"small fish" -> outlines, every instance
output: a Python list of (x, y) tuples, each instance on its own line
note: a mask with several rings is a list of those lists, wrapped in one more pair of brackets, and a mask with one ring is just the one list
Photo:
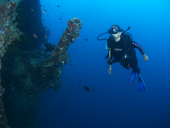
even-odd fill
[(40, 9), (43, 11), (41, 12), (47, 13), (45, 9)]
[(84, 85), (84, 89), (87, 91), (90, 91), (90, 88)]
[(46, 34), (45, 37), (46, 38), (47, 38)]
[(85, 40), (86, 41), (88, 41), (87, 37)]
[(33, 12), (33, 9), (30, 10)]
[(38, 38), (36, 34), (33, 34), (33, 37), (37, 39)]
[(60, 7), (60, 5), (57, 5), (57, 7)]

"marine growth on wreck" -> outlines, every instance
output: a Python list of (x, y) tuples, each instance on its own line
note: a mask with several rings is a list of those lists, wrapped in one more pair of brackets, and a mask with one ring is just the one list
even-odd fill
[[(34, 38), (37, 38), (37, 35), (29, 36), (30, 29), (36, 29), (33, 27), (28, 30), (23, 29), (24, 22), (25, 22), (21, 16), (22, 8), (16, 8), (22, 5), (21, 7), (28, 6), (27, 2), (32, 3), (30, 2), (34, 0), (27, 1), (29, 0), (16, 0), (10, 1), (6, 0), (2, 0), (0, 3), (0, 67), (0, 128), (10, 128), (8, 127), (17, 128), (34, 128), (37, 115), (38, 103), (40, 93), (45, 93), (49, 88), (53, 88), (57, 92), (60, 87), (61, 81), (60, 77), (62, 73), (62, 69), (65, 64), (69, 61), (69, 55), (67, 52), (69, 45), (73, 43), (79, 36), (79, 32), (81, 29), (82, 24), (79, 18), (75, 18), (71, 19), (66, 22), (67, 26), (57, 45), (51, 45), (46, 38), (45, 34), (49, 31), (41, 25), (42, 30), (38, 36), (38, 40), (42, 40), (41, 45), (43, 44), (46, 48), (41, 50), (40, 45), (36, 45), (32, 48), (31, 46), (26, 52), (24, 46), (20, 47), (22, 44), (26, 44), (28, 46), (34, 43)], [(41, 15), (39, 15), (34, 23), (41, 20)], [(41, 12), (40, 6), (37, 10), (37, 14)], [(39, 4), (39, 0), (35, 0), (37, 5)], [(28, 25), (33, 26), (31, 21)], [(28, 117), (23, 118), (26, 114)], [(26, 7), (23, 9), (27, 9)]]
[(9, 127), (7, 123), (7, 118), (5, 114), (5, 110), (3, 101), (2, 99), (5, 92), (5, 90), (4, 85), (1, 84), (2, 80), (3, 73), (2, 72), (2, 60), (7, 49), (8, 45), (12, 44), (15, 39), (18, 39), (19, 41), (19, 36), (22, 34), (16, 26), (17, 26), (17, 23), (13, 23), (17, 15), (17, 13), (15, 13), (15, 9), (18, 4), (19, 4), (19, 0), (14, 0), (16, 1), (9, 2), (5, 0), (2, 0), (0, 3), (0, 126), (1, 128), (5, 128)]

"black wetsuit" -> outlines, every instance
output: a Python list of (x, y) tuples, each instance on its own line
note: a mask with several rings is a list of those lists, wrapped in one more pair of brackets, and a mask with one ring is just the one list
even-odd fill
[[(135, 48), (136, 48), (140, 51), (143, 56), (144, 52), (141, 46), (135, 42), (130, 39), (129, 36), (124, 35), (119, 42), (115, 42), (112, 38), (111, 36), (107, 41), (108, 48), (112, 49), (111, 50), (111, 57), (109, 57), (109, 61), (113, 60), (112, 61), (112, 63), (119, 62), (120, 62), (120, 63), (124, 68), (129, 69), (129, 67), (133, 69), (133, 70), (139, 74), (140, 74), (140, 70), (138, 66), (138, 61), (136, 55)], [(111, 59), (114, 58), (114, 60)]]

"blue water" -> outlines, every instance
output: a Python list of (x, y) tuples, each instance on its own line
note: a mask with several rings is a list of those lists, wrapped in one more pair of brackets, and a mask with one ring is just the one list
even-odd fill
[[(47, 0), (40, 0), (43, 7), (47, 12), (46, 14), (42, 12), (42, 18), (45, 19), (44, 24), (46, 26), (51, 30), (51, 35), (48, 40), (56, 45), (67, 26), (67, 20), (77, 17), (81, 20), (83, 24), (79, 39), (69, 46), (68, 52), (70, 55), (70, 62), (64, 66), (61, 78), (62, 82), (60, 90), (56, 93), (52, 90), (48, 90), (46, 94), (41, 95), (40, 100), (39, 113), (37, 127), (40, 128), (170, 128), (170, 84), (169, 80), (170, 64), (169, 58), (170, 52), (169, 48), (170, 46), (170, 1), (168, 0)], [(100, 34), (107, 31), (113, 24), (119, 24), (124, 31), (129, 26), (132, 28), (128, 31), (133, 35), (133, 40), (140, 44), (149, 57), (149, 61), (145, 62), (140, 52), (136, 49), (140, 69), (147, 88), (147, 92), (139, 92), (137, 81), (137, 78), (132, 86), (128, 85), (129, 71), (125, 69), (118, 63), (112, 65), (112, 75), (107, 74), (108, 65), (104, 58), (107, 53), (105, 47), (106, 41), (97, 41), (96, 37)], [(85, 85), (91, 89), (90, 92), (85, 91), (83, 87)], [(60, 4), (60, 8), (56, 6)], [(88, 41), (84, 41), (87, 37)], [(92, 90), (94, 88), (94, 93)]]

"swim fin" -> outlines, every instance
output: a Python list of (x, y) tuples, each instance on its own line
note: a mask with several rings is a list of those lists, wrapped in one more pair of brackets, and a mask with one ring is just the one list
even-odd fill
[(134, 71), (132, 71), (129, 79), (129, 84), (133, 84), (134, 81), (136, 77), (136, 72)]
[(142, 76), (140, 76), (139, 78), (138, 76), (138, 81), (139, 91), (141, 92), (146, 91), (146, 86), (143, 80)]

